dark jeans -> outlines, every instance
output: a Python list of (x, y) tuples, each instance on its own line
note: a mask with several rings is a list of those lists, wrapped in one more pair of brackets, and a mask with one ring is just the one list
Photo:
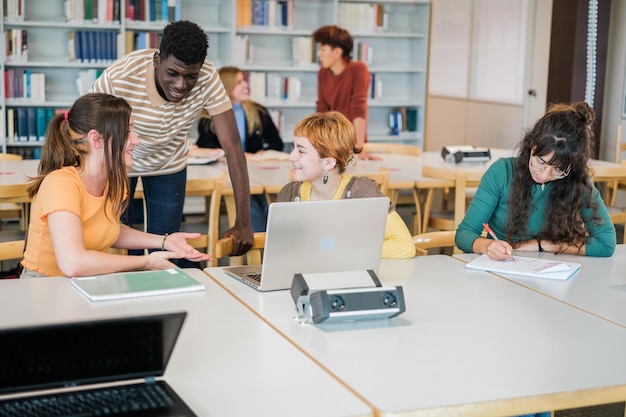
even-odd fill
[(254, 232), (265, 232), (266, 228), (268, 209), (268, 205), (267, 198), (265, 194), (255, 194), (251, 196), (250, 206), (252, 227)]
[[(186, 181), (186, 168), (181, 171), (173, 174), (153, 176), (141, 176), (144, 196), (146, 202), (147, 232), (162, 235), (180, 231), (183, 215)], [(122, 219), (124, 223), (129, 225), (143, 223), (143, 208), (141, 202), (132, 201)], [(172, 261), (181, 268), (200, 267), (200, 264), (183, 259), (173, 259)], [(138, 177), (132, 177), (130, 183), (130, 196), (134, 195)], [(133, 255), (141, 255), (144, 251), (128, 251)]]

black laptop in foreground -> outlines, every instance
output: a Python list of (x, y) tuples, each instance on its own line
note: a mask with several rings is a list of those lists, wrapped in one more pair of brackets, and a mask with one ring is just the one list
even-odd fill
[[(0, 401), (0, 416), (38, 417), (57, 416), (144, 416), (158, 417), (175, 416), (179, 417), (196, 416), (193, 412), (165, 381), (156, 379), (164, 374), (187, 313), (178, 312), (156, 315), (75, 322), (59, 324), (0, 329), (0, 394), (6, 398)], [(53, 394), (8, 397), (5, 395), (62, 387)], [(84, 385), (106, 383), (106, 387), (84, 389)]]

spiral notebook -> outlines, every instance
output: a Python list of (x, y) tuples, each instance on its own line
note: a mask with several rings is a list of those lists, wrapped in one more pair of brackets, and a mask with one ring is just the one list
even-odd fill
[(196, 280), (179, 268), (172, 268), (164, 270), (129, 272), (109, 274), (85, 277), (77, 277), (71, 278), (72, 285), (85, 296), (92, 301), (99, 301), (179, 293), (205, 290), (204, 285)]

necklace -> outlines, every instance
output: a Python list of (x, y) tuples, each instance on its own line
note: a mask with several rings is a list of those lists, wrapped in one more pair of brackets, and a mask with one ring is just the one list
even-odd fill
[(543, 191), (545, 187), (545, 183), (542, 183), (541, 186), (541, 190)]

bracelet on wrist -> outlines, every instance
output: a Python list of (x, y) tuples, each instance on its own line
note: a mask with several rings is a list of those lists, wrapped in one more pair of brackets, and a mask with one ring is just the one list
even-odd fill
[(165, 243), (167, 238), (169, 234), (167, 233), (165, 233), (162, 240), (161, 245), (161, 251), (165, 251)]
[(541, 243), (540, 239), (538, 238), (537, 237), (538, 250), (540, 252), (545, 252), (545, 251), (542, 246)]

